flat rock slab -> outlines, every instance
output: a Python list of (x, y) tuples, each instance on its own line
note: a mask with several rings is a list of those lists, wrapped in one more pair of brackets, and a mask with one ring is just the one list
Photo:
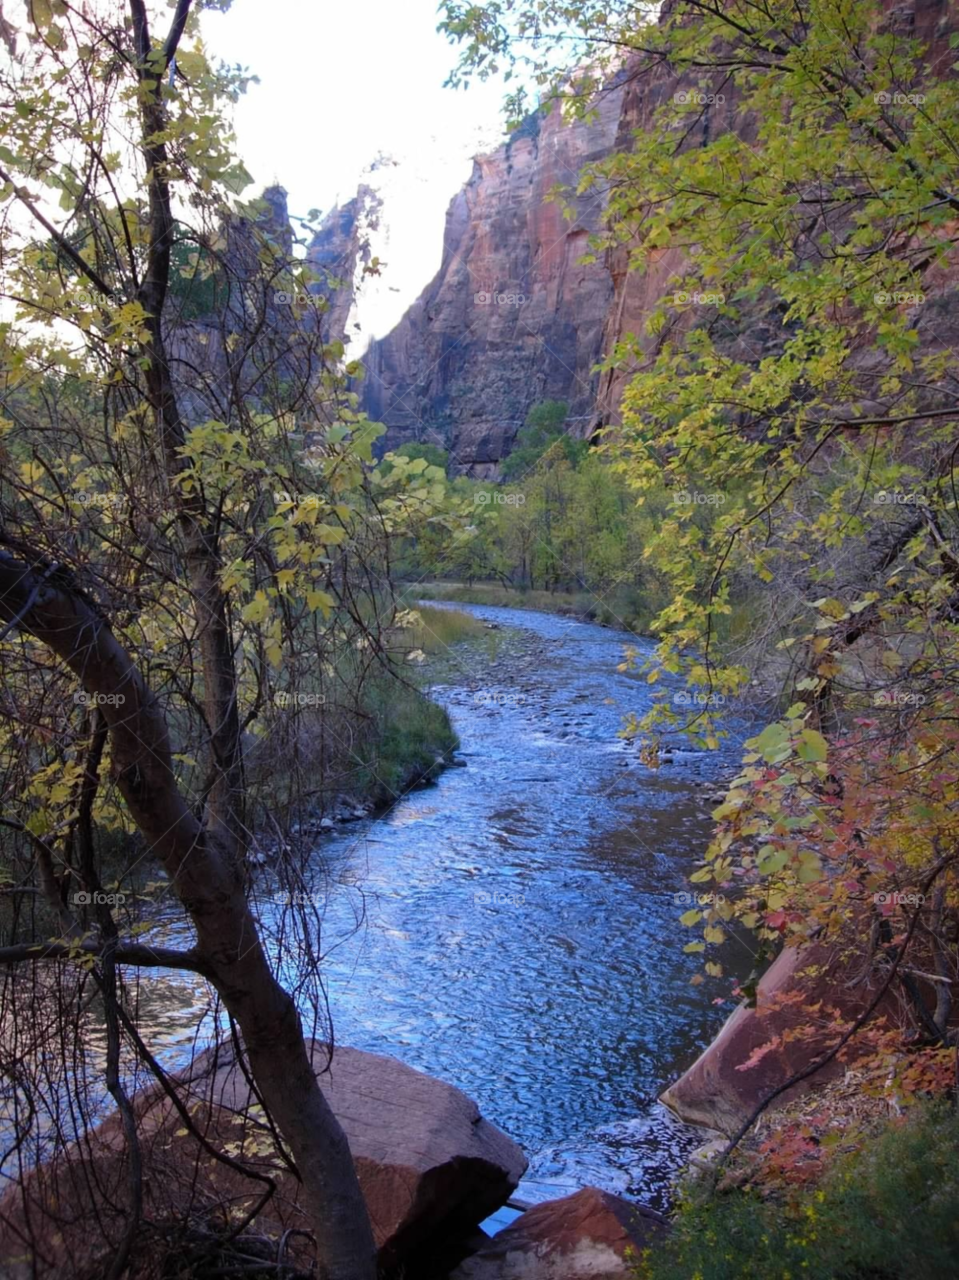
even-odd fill
[[(519, 1146), (481, 1116), (475, 1104), (458, 1089), (388, 1057), (337, 1046), (327, 1073), (327, 1046), (312, 1042), (309, 1049), (323, 1090), (347, 1136), (371, 1219), (382, 1268), (393, 1268), (435, 1241), (465, 1235), (509, 1198), (528, 1164)], [(126, 1221), (128, 1161), (119, 1116), (111, 1116), (91, 1134), (85, 1151), (73, 1146), (61, 1157), (36, 1169), (0, 1199), (0, 1275), (5, 1280), (99, 1280)], [(144, 1220), (161, 1226), (179, 1222), (192, 1202), (194, 1215), (218, 1226), (237, 1221), (261, 1199), (265, 1185), (215, 1160), (185, 1127), (181, 1114), (157, 1085), (139, 1092), (133, 1099), (144, 1166)], [(256, 1232), (277, 1238), (287, 1229), (308, 1226), (299, 1205), (299, 1184), (276, 1157), (270, 1135), (229, 1045), (200, 1053), (191, 1068), (173, 1077), (177, 1093), (208, 1143), (276, 1181), (276, 1192), (254, 1220)], [(303, 1236), (290, 1237), (286, 1259), (306, 1264), (310, 1254)], [(134, 1267), (134, 1276), (150, 1274), (148, 1258)]]
[(454, 1270), (449, 1280), (623, 1280), (632, 1275), (637, 1255), (664, 1237), (667, 1223), (661, 1216), (641, 1206), (589, 1186), (568, 1197), (534, 1206)]

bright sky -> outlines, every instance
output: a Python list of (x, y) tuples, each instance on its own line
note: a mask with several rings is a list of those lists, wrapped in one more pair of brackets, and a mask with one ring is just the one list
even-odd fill
[(313, 207), (325, 212), (353, 197), (362, 172), (381, 151), (401, 162), (385, 212), (392, 233), (383, 288), (390, 306), (363, 328), (382, 332), (395, 321), (439, 267), (446, 205), (471, 172), (470, 156), (493, 147), (503, 133), (503, 83), (474, 84), (468, 91), (443, 89), (443, 82), (455, 62), (456, 51), (437, 31), (436, 0), (235, 0), (228, 13), (207, 12), (203, 17), (204, 37), (212, 57), (243, 65), (261, 79), (238, 105), (235, 120), (241, 157), (255, 180), (255, 191), (275, 181), (287, 188), (291, 213), (303, 215)]

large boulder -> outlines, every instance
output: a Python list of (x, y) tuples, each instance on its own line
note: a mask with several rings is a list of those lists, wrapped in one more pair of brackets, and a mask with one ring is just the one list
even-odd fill
[(623, 1280), (631, 1274), (629, 1254), (634, 1258), (662, 1237), (666, 1229), (665, 1220), (652, 1211), (593, 1187), (587, 1187), (570, 1196), (532, 1207), (465, 1261), (452, 1274), (450, 1280)]
[[(847, 959), (820, 944), (802, 948), (785, 948), (758, 983), (755, 1008), (743, 1004), (734, 1011), (715, 1038), (686, 1072), (662, 1094), (660, 1100), (687, 1123), (705, 1126), (728, 1135), (734, 1134), (763, 1099), (834, 1046), (847, 1026), (865, 1010), (876, 991), (868, 977), (853, 976)], [(783, 1092), (773, 1105), (784, 1106), (801, 1093), (821, 1085), (841, 1074), (857, 1053), (855, 1038), (840, 1060), (835, 1059), (809, 1079)], [(885, 996), (879, 1014), (893, 1012), (893, 998)]]
[[(309, 1044), (321, 1086), (347, 1136), (373, 1226), (381, 1267), (390, 1270), (436, 1242), (466, 1235), (510, 1197), (528, 1163), (518, 1145), (481, 1117), (476, 1105), (458, 1089), (387, 1057), (337, 1046), (328, 1073), (326, 1046)], [(114, 1114), (90, 1134), (83, 1146), (73, 1146), (56, 1159), (35, 1169), (0, 1199), (0, 1275), (5, 1280), (100, 1280), (128, 1217), (128, 1154), (119, 1118)], [(182, 1115), (162, 1089), (151, 1086), (133, 1099), (144, 1170), (144, 1220), (171, 1241), (183, 1223), (182, 1239), (242, 1221), (262, 1197), (268, 1185), (216, 1160), (185, 1127)], [(261, 1237), (278, 1239), (285, 1231), (309, 1226), (300, 1207), (298, 1182), (277, 1158), (261, 1112), (229, 1046), (220, 1045), (199, 1055), (190, 1069), (173, 1078), (177, 1093), (206, 1142), (274, 1180), (277, 1189), (256, 1216), (251, 1229)], [(134, 1276), (150, 1276), (157, 1233), (145, 1230), (135, 1255)], [(309, 1247), (304, 1235), (290, 1235), (285, 1246), (287, 1260), (308, 1265)]]

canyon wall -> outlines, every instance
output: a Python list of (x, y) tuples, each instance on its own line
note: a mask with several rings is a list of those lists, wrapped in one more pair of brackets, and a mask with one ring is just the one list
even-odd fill
[[(605, 261), (612, 278), (613, 299), (604, 328), (601, 351), (606, 356), (623, 337), (636, 337), (644, 357), (653, 355), (681, 331), (704, 323), (703, 308), (679, 307), (655, 337), (646, 334), (646, 323), (659, 301), (667, 293), (670, 278), (688, 269), (684, 250), (672, 246), (646, 261), (644, 272), (629, 270), (627, 246), (608, 252)], [(882, 0), (882, 29), (921, 41), (927, 49), (925, 61), (937, 72), (949, 76), (956, 52), (950, 49), (950, 37), (959, 31), (959, 7), (951, 0), (914, 0), (913, 4)], [(788, 335), (781, 323), (781, 313), (761, 303), (742, 305), (736, 320), (708, 308), (708, 326), (718, 349), (731, 359), (752, 363), (781, 350)], [(698, 76), (677, 76), (664, 63), (642, 76), (627, 74), (616, 150), (629, 150), (633, 136), (650, 128), (655, 112), (673, 95), (698, 88)], [(935, 268), (928, 274), (929, 294), (923, 304), (912, 309), (911, 317), (926, 349), (954, 347), (959, 339), (959, 309), (956, 305), (956, 281), (951, 269)], [(705, 146), (720, 133), (735, 132), (748, 143), (756, 138), (756, 122), (740, 110), (736, 88), (723, 84), (723, 102), (709, 105), (686, 138), (686, 147)], [(604, 422), (615, 422), (622, 392), (635, 368), (628, 363), (601, 376), (596, 407)], [(721, 280), (709, 287), (722, 292)]]
[(573, 430), (585, 435), (595, 415), (598, 378), (594, 371), (614, 294), (612, 276), (603, 260), (582, 265), (590, 234), (603, 225), (604, 194), (594, 190), (572, 199), (571, 217), (565, 217), (562, 205), (547, 198), (554, 187), (574, 185), (583, 165), (609, 153), (616, 143), (622, 112), (623, 85), (610, 87), (589, 122), (564, 123), (558, 110), (528, 119), (501, 148), (475, 159), (473, 175), (448, 208), (441, 269), (392, 332), (371, 344), (364, 360), (363, 409), (388, 427), (387, 448), (425, 439), (449, 449), (454, 469), (478, 476), (494, 474), (531, 406), (547, 398), (568, 401)]
[[(634, 63), (604, 92), (592, 120), (565, 122), (559, 110), (528, 118), (503, 146), (476, 158), (472, 176), (448, 207), (441, 268), (393, 330), (370, 345), (363, 360), (367, 373), (360, 389), (363, 410), (387, 426), (386, 449), (425, 440), (450, 450), (452, 471), (494, 478), (530, 408), (545, 398), (569, 403), (568, 430), (581, 438), (615, 419), (629, 366), (599, 375), (593, 368), (622, 338), (635, 335), (645, 356), (703, 318), (697, 307), (679, 306), (655, 338), (645, 334), (646, 320), (686, 262), (681, 248), (664, 249), (642, 272), (628, 270), (628, 245), (609, 251), (584, 264), (590, 234), (603, 229), (606, 213), (605, 194), (598, 187), (570, 199), (572, 217), (549, 195), (557, 187), (573, 188), (584, 164), (631, 147), (634, 135), (648, 126), (657, 108), (674, 94), (699, 88), (699, 76), (678, 76), (664, 63), (639, 75)], [(914, 4), (886, 5), (885, 27), (926, 42), (931, 64), (950, 67), (949, 36), (959, 28), (959, 11), (949, 0), (918, 0)], [(753, 361), (774, 352), (786, 337), (778, 313), (752, 306), (734, 320), (710, 310), (709, 323), (718, 346), (730, 357)], [(723, 102), (707, 106), (688, 132), (684, 145), (694, 147), (732, 129), (749, 141), (756, 125), (738, 110), (736, 90), (725, 84)], [(347, 226), (328, 227), (311, 255), (328, 267), (330, 254), (341, 262), (358, 251), (352, 218)], [(915, 318), (929, 340), (940, 343), (959, 334), (942, 334), (942, 308), (936, 303)]]

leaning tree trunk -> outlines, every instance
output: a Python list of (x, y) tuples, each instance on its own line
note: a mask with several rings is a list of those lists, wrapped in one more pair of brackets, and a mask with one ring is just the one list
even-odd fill
[(376, 1272), (371, 1228), (346, 1138), (319, 1087), (304, 1041), (300, 1019), (292, 998), (274, 978), (247, 901), (238, 862), (216, 831), (199, 823), (176, 785), (166, 722), (157, 700), (103, 616), (62, 571), (21, 547), (16, 554), (0, 548), (0, 617), (35, 637), (68, 664), (89, 694), (111, 695), (99, 701), (110, 732), (112, 770), (118, 787), (151, 852), (159, 858), (197, 929), (197, 968), (211, 979), (241, 1031), (257, 1087), (292, 1153), (302, 1180), (305, 1206), (316, 1236), (322, 1280), (370, 1280)]
[[(135, 298), (144, 307), (146, 338), (134, 355), (131, 382), (140, 368), (182, 540), (186, 580), (196, 617), (205, 714), (210, 736), (211, 781), (202, 818), (193, 814), (176, 786), (166, 721), (149, 686), (102, 616), (71, 577), (32, 550), (8, 541), (0, 547), (0, 618), (32, 635), (59, 655), (90, 694), (122, 694), (123, 702), (104, 704), (116, 783), (152, 853), (160, 859), (197, 930), (196, 969), (211, 979), (240, 1028), (257, 1087), (295, 1159), (303, 1185), (306, 1208), (315, 1231), (321, 1276), (326, 1280), (371, 1280), (376, 1270), (371, 1226), (346, 1139), (320, 1090), (303, 1039), (301, 1023), (292, 998), (275, 980), (248, 906), (241, 871), (245, 839), (243, 776), (237, 681), (226, 601), (220, 587), (220, 562), (214, 527), (200, 495), (179, 484), (186, 433), (164, 345), (163, 318), (175, 231), (169, 185), (170, 164), (164, 140), (169, 130), (163, 88), (191, 9), (192, 0), (177, 0), (170, 32), (159, 49), (152, 46), (144, 0), (129, 0), (149, 206), (146, 260)], [(19, 188), (16, 197), (96, 290), (109, 296), (105, 281)]]

